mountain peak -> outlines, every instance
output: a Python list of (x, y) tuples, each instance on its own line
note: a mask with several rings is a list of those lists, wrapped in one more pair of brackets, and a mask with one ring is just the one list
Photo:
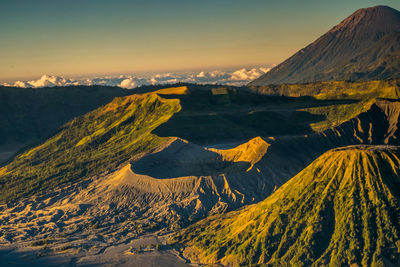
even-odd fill
[(400, 32), (400, 12), (390, 7), (386, 6), (374, 6), (376, 7), (364, 8), (360, 9), (355, 12), (329, 31), (331, 33), (342, 31), (356, 31), (360, 32), (360, 30), (371, 33), (387, 33)]
[(302, 83), (320, 81), (342, 80), (361, 81), (383, 79), (394, 79), (400, 77), (399, 57), (400, 47), (400, 11), (386, 6), (377, 6), (368, 8), (359, 9), (318, 39), (251, 83), (248, 85), (262, 85), (286, 83)]
[(349, 18), (354, 17), (364, 17), (372, 19), (378, 17), (395, 15), (393, 16), (399, 16), (400, 12), (399, 11), (388, 6), (383, 5), (379, 5), (377, 6), (365, 8), (361, 8), (357, 10), (351, 15), (350, 14)]

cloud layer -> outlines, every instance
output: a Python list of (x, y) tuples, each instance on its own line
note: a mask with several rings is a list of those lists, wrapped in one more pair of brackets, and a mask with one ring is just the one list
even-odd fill
[(44, 75), (38, 80), (24, 81), (18, 81), (11, 83), (5, 83), (4, 86), (9, 86), (29, 88), (51, 87), (58, 86), (83, 85), (94, 85), (117, 86), (128, 89), (132, 89), (144, 85), (171, 84), (180, 82), (206, 84), (216, 84), (240, 86), (246, 84), (252, 80), (269, 71), (271, 69), (269, 68), (260, 67), (248, 69), (244, 68), (233, 71), (226, 71), (216, 70), (207, 72), (203, 71), (196, 73), (167, 73), (143, 75), (139, 76), (131, 75), (109, 76), (93, 78), (81, 78), (77, 79), (60, 77), (56, 76)]

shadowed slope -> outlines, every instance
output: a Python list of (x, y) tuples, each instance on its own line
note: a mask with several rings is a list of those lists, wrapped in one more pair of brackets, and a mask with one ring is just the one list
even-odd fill
[(325, 153), (264, 201), (237, 211), (203, 220), (180, 233), (176, 239), (190, 248), (186, 250), (187, 256), (207, 263), (219, 262), (226, 264), (240, 265), (268, 263), (276, 265), (288, 264), (302, 266), (331, 264), (335, 266), (357, 264), (361, 265), (382, 264), (399, 264), (400, 254), (400, 228), (398, 215), (400, 211), (400, 153), (397, 147), (358, 146), (336, 149)]
[(289, 84), (271, 85), (249, 88), (251, 90), (260, 94), (273, 95), (281, 95), (293, 97), (306, 96), (311, 96), (318, 100), (336, 99), (349, 100), (353, 100), (353, 102), (345, 103), (342, 106), (337, 104), (321, 106), (308, 106), (301, 110), (317, 115), (324, 115), (326, 119), (309, 124), (312, 129), (319, 132), (338, 125), (356, 116), (360, 113), (368, 110), (371, 104), (375, 102), (377, 98), (396, 99), (400, 98), (400, 80), (376, 80), (378, 81), (357, 82), (339, 81), (321, 82), (301, 84)]
[[(194, 87), (188, 94), (180, 97), (182, 110), (173, 116), (169, 121), (155, 129), (154, 133), (160, 136), (175, 136), (196, 144), (210, 146), (229, 143), (238, 144), (258, 136), (295, 135), (314, 132), (309, 125), (333, 120), (331, 115), (328, 119), (325, 113), (312, 113), (303, 109), (310, 108), (320, 108), (336, 106), (340, 108), (348, 105), (356, 105), (360, 101), (349, 98), (345, 99), (332, 99), (328, 98), (319, 100), (309, 96), (293, 97), (274, 95), (261, 95), (242, 88), (223, 88), (219, 87), (202, 89)], [(346, 116), (346, 121), (358, 113), (351, 116)]]

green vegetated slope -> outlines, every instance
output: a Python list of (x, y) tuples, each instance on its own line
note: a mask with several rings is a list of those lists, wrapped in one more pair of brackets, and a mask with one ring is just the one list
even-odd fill
[(331, 81), (310, 83), (288, 84), (258, 86), (251, 86), (250, 90), (261, 94), (270, 95), (280, 95), (296, 97), (303, 96), (314, 96), (318, 99), (361, 99), (366, 98), (389, 97), (394, 95), (400, 97), (400, 92), (399, 88), (400, 84), (400, 80), (396, 79), (391, 80), (380, 80), (361, 82), (339, 81)]
[(116, 87), (90, 86), (78, 86), (43, 88), (24, 88), (6, 87), (0, 86), (0, 145), (14, 142), (25, 143), (34, 140), (41, 140), (53, 134), (63, 124), (77, 116), (79, 116), (110, 102), (113, 98), (132, 94), (132, 91)]
[(278, 95), (294, 97), (307, 96), (311, 96), (318, 100), (332, 100), (336, 99), (349, 100), (354, 100), (354, 102), (343, 105), (326, 105), (318, 107), (307, 107), (301, 110), (311, 114), (324, 116), (326, 119), (310, 124), (310, 127), (315, 131), (322, 131), (340, 124), (346, 121), (362, 112), (367, 111), (377, 98), (385, 98), (396, 99), (400, 97), (400, 80), (377, 80), (375, 81), (357, 82), (337, 81), (321, 82), (301, 84), (291, 84), (271, 85), (256, 87), (250, 87), (251, 91), (261, 94), (270, 95)]
[(399, 222), (400, 202), (400, 150), (396, 147), (364, 146), (352, 146), (328, 151), (262, 202), (223, 215), (211, 217), (189, 227), (177, 235), (174, 239), (186, 247), (185, 254), (193, 260), (208, 263), (219, 263), (231, 265), (269, 264), (279, 266), (308, 266), (312, 265), (347, 266), (354, 264), (369, 266), (376, 264), (380, 266), (392, 264), (398, 266), (400, 258), (400, 226)]
[(30, 195), (56, 187), (63, 183), (75, 181), (83, 177), (87, 177), (111, 170), (123, 162), (141, 153), (151, 151), (167, 139), (151, 134), (152, 130), (169, 119), (174, 113), (180, 111), (179, 99), (164, 99), (154, 93), (141, 95), (134, 95), (121, 98), (115, 98), (111, 103), (80, 117), (76, 118), (65, 125), (57, 134), (38, 146), (28, 150), (14, 158), (12, 162), (0, 169), (0, 201), (16, 200), (21, 197)]

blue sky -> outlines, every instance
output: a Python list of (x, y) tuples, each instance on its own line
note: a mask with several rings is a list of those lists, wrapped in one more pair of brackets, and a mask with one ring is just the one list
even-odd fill
[(115, 0), (111, 1), (97, 0), (0, 0), (0, 82), (24, 78), (38, 77), (43, 74), (62, 75), (66, 76), (164, 71), (221, 68), (252, 65), (266, 65), (278, 63), (317, 38), (359, 8), (380, 5), (387, 5), (400, 10), (400, 1), (338, 0), (334, 1), (256, 0), (197, 0), (173, 1), (151, 0)]

